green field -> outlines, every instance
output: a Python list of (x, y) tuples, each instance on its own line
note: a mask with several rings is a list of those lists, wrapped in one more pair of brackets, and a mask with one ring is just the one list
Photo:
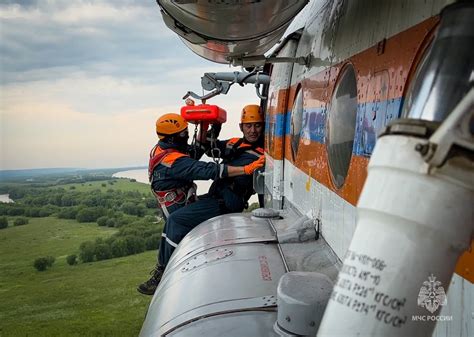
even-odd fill
[[(147, 184), (136, 182), (132, 182), (128, 179), (121, 178), (117, 178), (112, 180), (97, 181), (93, 181), (82, 183), (60, 184), (53, 187), (58, 188), (63, 188), (67, 190), (71, 189), (71, 187), (77, 191), (82, 192), (86, 192), (95, 190), (99, 189), (105, 191), (110, 189), (114, 190), (129, 191), (137, 191), (141, 193), (147, 193), (151, 194), (150, 186)], [(110, 184), (109, 181), (114, 181), (113, 185)], [(104, 183), (107, 186), (103, 186)]]
[[(108, 237), (117, 230), (113, 228), (100, 227), (95, 223), (79, 223), (75, 221), (49, 217), (45, 218), (29, 218), (29, 224), (0, 230), (0, 337), (19, 336), (138, 336), (151, 297), (141, 295), (136, 292), (135, 287), (147, 277), (156, 260), (156, 252), (150, 251), (141, 254), (90, 263), (81, 263), (75, 266), (69, 266), (66, 262), (66, 255), (77, 253), (80, 243), (100, 237)], [(39, 273), (33, 266), (33, 262), (36, 258), (48, 255), (55, 257), (56, 261), (50, 269)], [(93, 183), (100, 186), (100, 182)]]

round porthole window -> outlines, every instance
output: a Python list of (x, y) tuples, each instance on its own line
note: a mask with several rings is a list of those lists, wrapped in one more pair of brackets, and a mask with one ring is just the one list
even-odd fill
[(352, 65), (348, 64), (341, 70), (341, 74), (334, 90), (328, 115), (326, 142), (330, 169), (332, 178), (334, 185), (338, 188), (342, 187), (347, 176), (352, 154), (356, 124), (357, 106), (357, 94), (356, 77)]
[(296, 96), (295, 101), (294, 101), (291, 113), (290, 132), (290, 139), (293, 158), (295, 161), (297, 153), (300, 139), (303, 119), (303, 97), (301, 88), (298, 89)]

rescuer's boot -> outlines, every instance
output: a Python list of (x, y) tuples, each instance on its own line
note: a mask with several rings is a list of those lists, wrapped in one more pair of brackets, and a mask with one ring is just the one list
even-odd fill
[(165, 268), (161, 265), (157, 265), (150, 273), (152, 275), (150, 279), (147, 281), (141, 284), (137, 287), (137, 291), (143, 294), (149, 295), (153, 295), (154, 294), (159, 283), (160, 282), (164, 272)]

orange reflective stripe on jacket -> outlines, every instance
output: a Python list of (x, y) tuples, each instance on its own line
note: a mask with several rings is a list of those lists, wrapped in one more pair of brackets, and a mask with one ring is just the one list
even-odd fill
[(169, 153), (166, 155), (164, 157), (161, 161), (161, 164), (167, 167), (171, 167), (174, 162), (178, 159), (182, 157), (189, 157), (188, 155), (178, 152), (171, 152), (173, 153)]
[(150, 153), (150, 157), (148, 169), (149, 180), (151, 181), (152, 175), (153, 177), (153, 172), (157, 166), (157, 165), (162, 164), (167, 167), (171, 167), (175, 160), (179, 158), (187, 155), (179, 152), (173, 148), (167, 149), (163, 149), (156, 144), (152, 149)]
[(229, 149), (235, 148), (233, 147), (238, 144), (237, 149), (242, 150), (243, 150), (248, 153), (252, 154), (258, 157), (264, 154), (264, 149), (260, 147), (258, 147), (254, 148), (252, 144), (247, 143), (246, 144), (242, 138), (232, 138), (227, 141), (226, 146)]
[(231, 148), (233, 148), (234, 145), (242, 139), (240, 138), (232, 138), (228, 140), (226, 144), (226, 147)]

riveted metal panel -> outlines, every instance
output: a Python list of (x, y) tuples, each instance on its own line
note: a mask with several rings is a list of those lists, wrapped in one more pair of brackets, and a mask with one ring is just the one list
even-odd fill
[(250, 213), (245, 214), (228, 214), (213, 218), (201, 224), (188, 233), (174, 253), (170, 260), (169, 265), (173, 265), (179, 263), (191, 253), (196, 254), (205, 250), (225, 245), (250, 242), (263, 242), (276, 241), (276, 237), (267, 220), (252, 218)]
[(243, 311), (258, 308), (266, 308), (276, 305), (271, 296), (276, 296), (276, 290), (279, 278), (286, 272), (277, 244), (249, 243), (225, 246), (233, 253), (220, 260), (215, 259), (190, 270), (183, 270), (189, 261), (194, 260), (194, 254), (190, 254), (188, 258), (178, 265), (169, 265), (166, 272), (167, 276), (160, 284), (150, 305), (141, 334), (143, 336), (161, 335), (180, 326), (205, 316), (232, 311)]
[(389, 1), (367, 0), (365, 1), (340, 1), (341, 7), (337, 19), (340, 22), (336, 28), (337, 36), (334, 42), (334, 60), (336, 64), (376, 44), (386, 38), (389, 38), (435, 15), (438, 15), (443, 8), (454, 1), (452, 0), (420, 1), (405, 0)]
[[(264, 310), (276, 310), (276, 290), (279, 278), (286, 272), (285, 265), (276, 242), (276, 238), (268, 220), (255, 218), (248, 214), (230, 214), (211, 219), (203, 223), (190, 232), (175, 251), (168, 265), (163, 278), (150, 305), (145, 322), (142, 328), (141, 336), (150, 336), (161, 335), (208, 316), (217, 316), (233, 312)], [(267, 315), (256, 315), (256, 319), (262, 319), (262, 323), (255, 326), (264, 326), (269, 319)]]

